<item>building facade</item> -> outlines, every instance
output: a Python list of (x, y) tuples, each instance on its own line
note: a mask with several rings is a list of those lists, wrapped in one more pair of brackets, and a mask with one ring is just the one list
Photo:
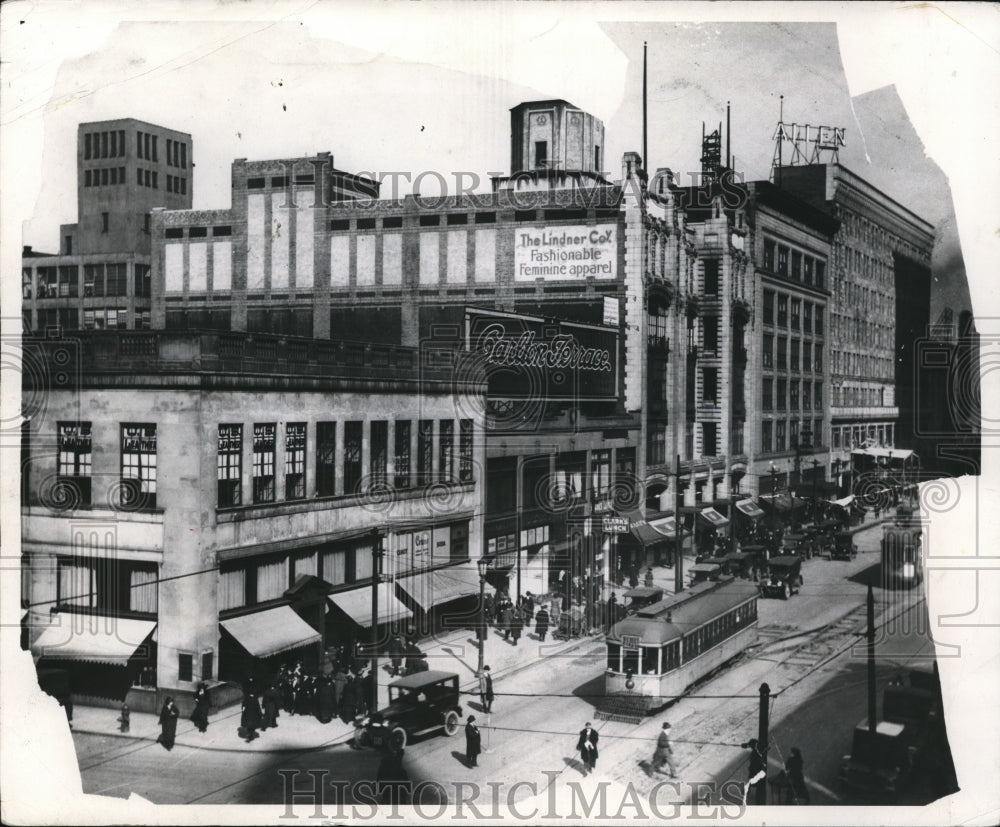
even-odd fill
[(78, 127), (76, 157), (78, 223), (60, 226), (60, 249), (58, 254), (41, 253), (26, 246), (22, 259), (22, 309), (24, 329), (32, 331), (51, 329), (141, 329), (150, 327), (150, 213), (153, 208), (191, 209), (193, 194), (193, 145), (191, 135), (133, 119), (83, 123)]
[[(22, 530), (29, 644), (39, 661), (70, 668), (76, 694), (128, 700), (133, 708), (156, 709), (157, 693), (190, 693), (200, 681), (232, 681), (296, 658), (318, 669), (327, 645), (366, 642), (371, 638), (373, 579), (380, 573), (378, 628), (434, 632), (446, 603), (478, 595), (478, 574), (467, 565), (482, 539), (484, 386), (470, 374), (463, 379), (426, 365), (412, 349), (352, 346), (262, 335), (115, 331), (28, 342), (40, 364), (70, 366), (67, 386), (48, 393), (45, 410), (31, 419), (24, 431), (24, 471), (27, 481)], [(432, 572), (444, 568), (457, 574), (443, 580)]]
[(913, 344), (927, 333), (930, 301), (930, 259), (934, 241), (934, 227), (854, 173), (837, 163), (782, 168), (780, 186), (832, 215), (840, 222), (832, 246), (830, 333), (832, 423), (831, 427), (832, 473), (845, 490), (851, 485), (852, 452), (896, 448), (909, 450), (914, 446), (900, 443), (898, 432), (900, 421), (914, 421), (916, 369)]

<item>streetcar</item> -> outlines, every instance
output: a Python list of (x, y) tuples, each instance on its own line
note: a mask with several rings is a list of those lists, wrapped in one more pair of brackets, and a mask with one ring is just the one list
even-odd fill
[(920, 524), (901, 520), (894, 525), (886, 525), (883, 530), (883, 537), (881, 543), (881, 567), (883, 583), (886, 588), (911, 588), (921, 583), (923, 578), (922, 547), (922, 533)]
[(757, 585), (727, 576), (718, 580), (697, 583), (685, 591), (644, 608), (613, 626), (606, 637), (607, 666), (605, 674), (605, 697), (641, 697), (645, 711), (661, 707), (684, 693), (687, 688), (755, 643), (758, 637), (757, 601), (759, 594)]

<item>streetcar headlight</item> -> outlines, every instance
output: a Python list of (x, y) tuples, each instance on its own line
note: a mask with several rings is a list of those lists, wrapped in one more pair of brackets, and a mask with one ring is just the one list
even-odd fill
[(915, 565), (911, 562), (907, 562), (903, 564), (902, 570), (903, 576), (908, 578), (914, 576), (915, 572)]

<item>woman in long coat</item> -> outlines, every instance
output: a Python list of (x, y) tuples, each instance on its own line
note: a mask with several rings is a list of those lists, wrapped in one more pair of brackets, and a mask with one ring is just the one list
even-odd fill
[(175, 742), (177, 721), (179, 715), (179, 711), (174, 702), (172, 697), (168, 696), (161, 710), (159, 718), (159, 723), (161, 727), (161, 733), (158, 740), (167, 750), (171, 750)]
[(200, 732), (206, 732), (208, 724), (208, 713), (210, 703), (206, 685), (205, 683), (200, 683), (198, 688), (194, 697), (194, 710), (192, 716), (192, 720), (195, 724)]
[(277, 719), (279, 714), (280, 700), (280, 693), (276, 685), (270, 684), (264, 691), (262, 696), (263, 708), (263, 717), (261, 729), (273, 728), (278, 726)]
[(475, 716), (471, 715), (468, 718), (465, 730), (466, 740), (466, 762), (468, 767), (477, 767), (477, 758), (481, 751), (481, 737), (479, 729), (475, 724)]
[(248, 690), (244, 696), (241, 714), (241, 719), (240, 723), (245, 737), (248, 742), (258, 737), (257, 729), (261, 726), (262, 718), (261, 710), (258, 698), (256, 694), (253, 690)]

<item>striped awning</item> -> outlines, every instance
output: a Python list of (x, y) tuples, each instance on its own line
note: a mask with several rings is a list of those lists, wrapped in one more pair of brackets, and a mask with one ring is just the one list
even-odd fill
[(299, 616), (290, 606), (285, 605), (221, 621), (220, 625), (228, 632), (254, 657), (263, 658), (311, 644), (319, 642), (322, 636)]
[(106, 617), (87, 616), (64, 613), (58, 615), (54, 623), (46, 628), (31, 647), (33, 653), (41, 658), (80, 661), (124, 666), (153, 633), (156, 627), (156, 621)]

